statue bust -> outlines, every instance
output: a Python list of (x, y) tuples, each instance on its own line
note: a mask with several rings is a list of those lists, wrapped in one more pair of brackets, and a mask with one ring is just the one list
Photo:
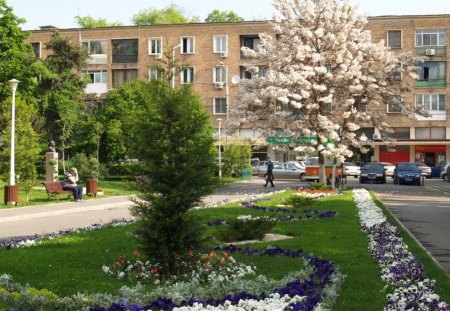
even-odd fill
[(54, 152), (56, 152), (55, 143), (52, 139), (49, 144), (49, 151)]

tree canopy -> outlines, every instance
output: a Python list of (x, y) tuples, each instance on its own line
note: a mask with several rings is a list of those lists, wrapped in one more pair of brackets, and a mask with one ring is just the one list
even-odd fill
[[(386, 104), (392, 104), (412, 119), (417, 112), (413, 104), (402, 100), (409, 83), (417, 77), (415, 64), (419, 60), (412, 54), (393, 53), (383, 42), (375, 43), (371, 42), (371, 32), (365, 29), (367, 22), (366, 18), (358, 14), (346, 1), (334, 0), (308, 0), (302, 1), (274, 0), (274, 6), (278, 11), (273, 24), (275, 35), (261, 34), (261, 44), (254, 50), (243, 48), (244, 55), (254, 59), (255, 66), (247, 67), (254, 75), (254, 79), (241, 81), (239, 96), (230, 110), (231, 117), (235, 120), (234, 127), (244, 124), (261, 127), (266, 137), (276, 135), (291, 136), (295, 139), (304, 136), (315, 137), (309, 145), (292, 145), (297, 151), (318, 152), (322, 165), (325, 157), (336, 158), (341, 162), (347, 157), (353, 156), (349, 146), (360, 148), (362, 152), (367, 151), (368, 137), (358, 131), (362, 127), (373, 127), (382, 133), (389, 133), (389, 124), (386, 118)], [(403, 79), (393, 79), (393, 73), (403, 72)]]
[(237, 22), (245, 20), (234, 12), (232, 11), (221, 11), (216, 9), (209, 13), (205, 20), (206, 23), (223, 22)]
[(123, 24), (117, 21), (113, 22), (109, 22), (104, 18), (97, 18), (97, 19), (89, 15), (85, 16), (75, 16), (75, 21), (80, 28), (92, 28), (105, 27), (118, 26), (122, 26)]
[(168, 24), (178, 24), (200, 22), (199, 18), (195, 16), (191, 18), (186, 16), (183, 9), (175, 4), (171, 4), (171, 5), (163, 9), (157, 9), (153, 8), (149, 9), (144, 9), (133, 15), (132, 22), (136, 25), (145, 25)]

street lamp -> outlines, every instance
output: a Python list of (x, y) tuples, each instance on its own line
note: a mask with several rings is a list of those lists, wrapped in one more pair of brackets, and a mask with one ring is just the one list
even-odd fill
[(172, 74), (172, 88), (176, 87), (175, 86), (175, 49), (180, 48), (181, 46), (181, 44), (178, 44), (178, 45), (172, 48), (172, 70), (171, 68)]
[(11, 128), (11, 145), (10, 166), (10, 180), (9, 185), (14, 187), (15, 183), (15, 169), (14, 171), (15, 165), (15, 95), (17, 87), (20, 81), (16, 79), (12, 79), (8, 81), (8, 82), (12, 90), (12, 107)]
[(222, 162), (221, 155), (221, 123), (222, 119), (220, 118), (217, 119), (217, 120), (219, 123), (218, 141), (218, 145), (219, 151), (218, 156), (219, 154), (219, 179), (223, 178), (222, 177), (222, 173), (221, 162)]

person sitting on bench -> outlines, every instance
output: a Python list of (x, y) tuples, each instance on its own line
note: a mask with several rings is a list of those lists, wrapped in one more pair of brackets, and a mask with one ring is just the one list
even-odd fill
[(82, 197), (83, 189), (81, 186), (77, 185), (78, 179), (79, 181), (77, 169), (73, 166), (67, 173), (65, 177), (64, 182), (63, 189), (65, 190), (69, 190), (73, 191), (74, 195), (74, 198), (75, 202), (80, 202), (82, 201)]

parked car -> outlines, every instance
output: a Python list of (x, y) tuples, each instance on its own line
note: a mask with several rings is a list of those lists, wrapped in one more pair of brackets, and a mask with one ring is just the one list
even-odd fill
[[(254, 166), (253, 167), (253, 175), (260, 175), (258, 174), (262, 172), (263, 174), (267, 172), (267, 162), (269, 161), (260, 161)], [(274, 164), (279, 162), (277, 161), (272, 161)]]
[(356, 178), (358, 178), (361, 172), (361, 167), (352, 162), (344, 162), (343, 166), (344, 170), (344, 176), (353, 176)]
[(436, 165), (431, 168), (431, 177), (441, 177), (441, 172), (444, 168), (447, 162), (445, 161), (441, 161), (440, 163)]
[(394, 173), (395, 165), (391, 164), (393, 163), (385, 162), (380, 162), (384, 167), (385, 168), (386, 176), (392, 177), (393, 178)]
[(396, 166), (394, 172), (394, 183), (398, 185), (404, 183), (411, 183), (416, 185), (420, 185), (421, 183), (421, 171), (418, 166), (415, 162), (399, 162)]
[(359, 177), (359, 181), (361, 184), (367, 182), (373, 183), (374, 182), (379, 182), (383, 184), (387, 183), (386, 182), (386, 177), (385, 168), (382, 164), (378, 163), (367, 163), (361, 168)]
[[(278, 163), (274, 163), (273, 173), (274, 179), (297, 179), (304, 180), (305, 171), (306, 170), (297, 168), (294, 164), (286, 162), (285, 163), (281, 163), (277, 162)], [(267, 168), (266, 170), (258, 172), (258, 176), (261, 177), (265, 177), (266, 172), (267, 174)]]
[(424, 163), (417, 163), (417, 165), (421, 171), (421, 175), (426, 177), (427, 178), (431, 178), (431, 168)]

